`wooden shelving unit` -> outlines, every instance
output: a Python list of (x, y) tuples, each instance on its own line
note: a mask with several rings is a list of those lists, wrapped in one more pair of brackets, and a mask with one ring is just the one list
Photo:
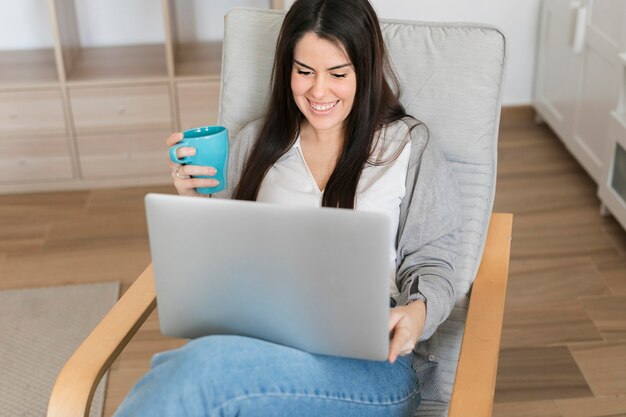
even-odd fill
[(40, 85), (55, 85), (59, 82), (53, 49), (39, 49), (37, 50), (15, 51), (0, 51), (0, 79), (0, 87), (9, 88), (13, 88), (21, 86), (28, 87)]
[(68, 83), (92, 81), (99, 83), (109, 80), (118, 80), (122, 79), (137, 80), (160, 77), (167, 80), (167, 72), (164, 45), (132, 45), (126, 46), (87, 48), (81, 48), (71, 65), (71, 71), (66, 74)]
[[(171, 183), (164, 140), (171, 132), (217, 122), (222, 42), (178, 35), (188, 24), (190, 0), (161, 0), (158, 13), (139, 13), (130, 2), (113, 2), (125, 19), (97, 22), (102, 25), (118, 28), (121, 21), (144, 25), (159, 31), (150, 34), (157, 42), (146, 43), (143, 39), (127, 39), (124, 45), (88, 45), (81, 39), (78, 7), (97, 7), (97, 2), (76, 3), (80, 0), (47, 0), (51, 48), (0, 51), (0, 182), (0, 193), (26, 192)], [(283, 1), (266, 1), (261, 7), (283, 8)], [(187, 13), (179, 13), (184, 6)]]
[(177, 47), (174, 60), (175, 66), (175, 76), (178, 80), (187, 79), (203, 78), (212, 79), (219, 79), (221, 68), (222, 42), (197, 42), (199, 43), (184, 44)]

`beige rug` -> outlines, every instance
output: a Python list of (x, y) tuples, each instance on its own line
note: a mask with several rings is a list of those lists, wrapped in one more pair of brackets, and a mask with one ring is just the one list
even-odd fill
[[(0, 291), (0, 416), (45, 416), (49, 397), (54, 383), (63, 365), (77, 347), (111, 308), (119, 297), (119, 282)], [(106, 375), (94, 395), (90, 417), (101, 417), (103, 408), (106, 379)]]

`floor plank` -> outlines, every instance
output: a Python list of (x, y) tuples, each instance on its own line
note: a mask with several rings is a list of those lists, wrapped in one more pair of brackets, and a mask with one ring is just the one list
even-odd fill
[(89, 197), (91, 191), (78, 191), (76, 192), (42, 193), (28, 194), (0, 195), (0, 218), (7, 219), (17, 222), (27, 220), (30, 222), (43, 222), (65, 218), (70, 218), (82, 215), (85, 208), (85, 204)]
[(518, 306), (505, 306), (505, 313), (504, 320), (507, 325), (503, 327), (501, 345), (501, 349), (524, 347), (564, 345), (568, 343), (595, 341), (603, 341), (603, 335), (589, 316), (587, 311), (576, 300), (563, 304), (538, 304), (531, 306), (526, 305)]
[(523, 348), (501, 349), (495, 396), (495, 403), (547, 400), (561, 398), (592, 397), (593, 394), (567, 347), (543, 347), (539, 348)]
[(600, 272), (602, 277), (607, 284), (613, 294), (618, 295), (626, 295), (626, 256), (615, 256), (610, 254), (602, 256), (600, 255), (592, 257), (592, 260), (596, 266), (597, 270)]
[(626, 393), (626, 343), (609, 344), (603, 343), (601, 344), (592, 344), (585, 346), (574, 346), (570, 347), (571, 352), (576, 362), (582, 371), (595, 396), (612, 395), (617, 395)]
[(626, 397), (622, 396), (603, 396), (600, 397), (577, 399), (557, 400), (555, 401), (557, 408), (563, 417), (626, 417)]
[(134, 214), (126, 213), (122, 215), (115, 213), (92, 215), (84, 216), (76, 219), (56, 221), (52, 223), (43, 248), (49, 249), (56, 248), (88, 247), (95, 248), (114, 245), (116, 241), (126, 241), (145, 242), (147, 238), (147, 226), (144, 213)]
[(162, 186), (158, 187), (154, 187), (129, 188), (125, 189), (100, 189), (92, 191), (88, 202), (86, 203), (85, 214), (90, 216), (95, 215), (107, 215), (113, 213), (120, 215), (132, 214), (133, 215), (143, 215), (145, 211), (144, 204), (145, 194), (150, 193), (176, 194), (174, 186)]
[(557, 408), (555, 402), (551, 400), (545, 400), (543, 401), (530, 401), (518, 402), (498, 403), (494, 404), (493, 413), (493, 417), (563, 417)]
[(600, 273), (593, 264), (586, 258), (571, 258), (565, 259), (561, 258), (556, 260), (540, 258), (524, 262), (524, 266), (520, 266), (516, 260), (511, 260), (511, 269), (509, 275), (509, 281), (506, 304), (510, 307), (516, 306), (520, 307), (553, 304), (567, 304), (579, 297), (586, 296), (610, 295), (610, 291)]
[(602, 226), (604, 230), (616, 249), (622, 256), (626, 256), (626, 235), (623, 228), (621, 226), (613, 217), (609, 216), (602, 219)]
[(608, 342), (621, 341), (626, 341), (626, 295), (616, 296), (592, 297), (582, 299), (582, 304), (589, 313), (593, 321), (604, 337)]
[(1, 289), (58, 285), (119, 280), (128, 286), (145, 268), (150, 262), (149, 248), (147, 242), (119, 241), (112, 245), (87, 248), (80, 247), (49, 250), (33, 253), (7, 254), (0, 270), (0, 285)]
[(10, 252), (37, 251), (41, 249), (50, 227), (49, 223), (43, 222), (19, 222), (3, 220), (0, 219), (0, 252)]

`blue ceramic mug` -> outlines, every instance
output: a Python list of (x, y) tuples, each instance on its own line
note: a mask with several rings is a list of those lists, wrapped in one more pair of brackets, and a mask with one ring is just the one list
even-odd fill
[[(211, 178), (219, 181), (219, 185), (213, 187), (197, 188), (196, 191), (202, 194), (211, 194), (219, 192), (225, 189), (227, 185), (228, 153), (229, 153), (228, 140), (228, 130), (222, 126), (205, 126), (187, 130), (183, 132), (183, 139), (178, 143), (169, 149), (170, 159), (174, 162), (184, 165), (188, 164), (193, 165), (214, 167), (217, 171), (216, 175), (212, 176), (197, 176), (197, 178)], [(178, 158), (175, 152), (182, 147), (192, 147), (196, 149), (195, 155)]]

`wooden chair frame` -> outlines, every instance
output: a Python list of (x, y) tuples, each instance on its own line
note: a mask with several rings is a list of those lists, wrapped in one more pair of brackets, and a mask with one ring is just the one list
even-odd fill
[[(493, 402), (509, 263), (512, 226), (512, 215), (493, 213), (491, 219), (487, 239), (479, 270), (473, 284), (469, 308), (450, 407), (449, 417), (471, 416), (476, 417), (488, 417), (492, 415)], [(101, 378), (156, 306), (156, 301), (152, 265), (149, 265), (69, 359), (62, 370), (53, 388), (47, 413), (47, 417), (87, 417), (95, 390)]]

